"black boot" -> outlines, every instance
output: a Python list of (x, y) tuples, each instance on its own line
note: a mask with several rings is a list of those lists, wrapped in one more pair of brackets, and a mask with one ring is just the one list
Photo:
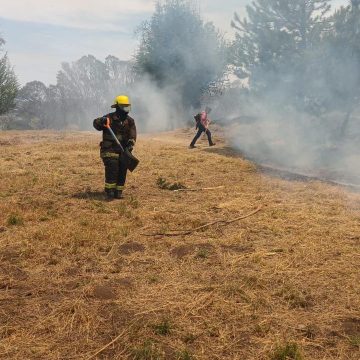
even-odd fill
[(114, 191), (109, 189), (106, 189), (105, 191), (106, 199), (109, 200), (113, 200), (114, 196)]
[(114, 198), (117, 199), (123, 199), (122, 191), (120, 190), (116, 190), (114, 194)]

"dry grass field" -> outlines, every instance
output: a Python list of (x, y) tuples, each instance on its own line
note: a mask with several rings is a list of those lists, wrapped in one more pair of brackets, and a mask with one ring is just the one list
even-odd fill
[[(140, 136), (135, 153), (142, 160), (138, 170), (129, 175), (124, 200), (105, 201), (102, 194), (103, 168), (98, 152), (100, 133), (0, 132), (0, 359), (65, 359), (198, 360), (227, 359), (231, 360), (264, 359), (274, 360), (360, 359), (360, 194), (348, 189), (316, 181), (287, 180), (261, 171), (252, 163), (236, 155), (218, 138), (216, 148), (207, 148), (204, 138), (195, 150), (186, 149), (193, 131)], [(260, 211), (246, 218), (227, 223), (215, 221), (229, 221), (252, 213), (261, 206)], [(215, 224), (195, 231), (187, 231), (212, 222)], [(191, 191), (175, 191), (169, 190), (182, 186)]]

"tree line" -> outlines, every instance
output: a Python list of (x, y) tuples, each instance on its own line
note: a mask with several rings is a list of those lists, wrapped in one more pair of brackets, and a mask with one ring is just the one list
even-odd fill
[[(344, 136), (352, 114), (356, 109), (360, 94), (360, 0), (351, 0), (349, 5), (332, 12), (329, 0), (255, 0), (246, 7), (247, 15), (243, 20), (235, 13), (232, 25), (235, 32), (235, 39), (226, 41), (221, 33), (212, 23), (204, 21), (196, 8), (195, 3), (189, 0), (158, 0), (153, 16), (136, 30), (140, 40), (140, 44), (132, 61), (124, 62), (111, 55), (102, 63), (93, 56), (85, 56), (73, 63), (64, 63), (57, 75), (57, 83), (48, 87), (37, 81), (29, 82), (19, 90), (16, 78), (5, 54), (0, 61), (0, 114), (8, 113), (11, 120), (6, 126), (14, 126), (22, 128), (65, 128), (71, 126), (82, 129), (86, 127), (88, 119), (106, 110), (114, 94), (131, 90), (146, 77), (159, 89), (176, 94), (178, 103), (184, 108), (196, 108), (209, 99), (223, 97), (225, 103), (227, 94), (235, 94), (240, 100), (245, 93), (246, 99), (256, 99), (273, 107), (283, 109), (288, 108), (320, 118), (331, 112), (339, 112), (338, 136)], [(230, 74), (238, 79), (235, 91), (228, 81)]]
[[(11, 66), (6, 53), (0, 57), (0, 123), (1, 121), (1, 115), (5, 114), (15, 106), (14, 101), (18, 91), (19, 85), (15, 74)], [(5, 40), (0, 37), (0, 54), (3, 53), (3, 45), (5, 44)]]

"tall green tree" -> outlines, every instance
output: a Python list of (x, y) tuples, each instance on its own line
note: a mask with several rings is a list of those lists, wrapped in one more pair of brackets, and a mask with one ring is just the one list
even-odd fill
[(62, 69), (58, 72), (56, 85), (46, 86), (38, 81), (30, 82), (20, 89), (17, 96), (15, 114), (23, 128), (51, 128), (60, 129), (70, 127), (85, 129), (89, 127), (89, 120), (109, 110), (109, 104), (116, 94), (125, 92), (133, 80), (131, 63), (122, 61), (113, 56), (108, 56), (103, 63), (93, 56), (89, 55), (83, 57), (72, 63), (62, 63)]
[[(10, 110), (14, 108), (15, 104), (15, 100), (16, 96), (19, 86), (17, 78), (11, 66), (6, 53), (0, 58), (0, 115), (7, 113)], [(4, 39), (0, 38), (0, 52), (1, 48), (5, 43)]]
[(294, 98), (304, 98), (306, 85), (304, 74), (306, 67), (304, 63), (308, 54), (318, 43), (322, 35), (329, 27), (327, 15), (330, 9), (329, 0), (256, 0), (246, 7), (248, 17), (242, 20), (236, 13), (232, 25), (237, 30), (235, 40), (232, 46), (231, 61), (235, 68), (237, 76), (243, 79), (248, 78), (252, 89), (262, 92), (274, 91), (278, 88), (286, 94), (293, 94)]
[(351, 0), (349, 5), (341, 8), (335, 12), (331, 19), (333, 24), (332, 31), (325, 37), (325, 47), (323, 63), (323, 70), (326, 74), (327, 99), (330, 106), (344, 111), (345, 115), (343, 120), (340, 126), (337, 138), (341, 139), (345, 136), (353, 111), (359, 106), (360, 96), (360, 0)]
[(48, 89), (45, 84), (39, 81), (33, 81), (28, 83), (19, 90), (16, 101), (16, 107), (15, 114), (20, 115), (22, 122), (30, 128), (37, 129), (47, 128), (51, 126), (49, 126), (49, 121), (48, 114), (44, 111), (48, 98)]
[(121, 61), (113, 56), (108, 56), (104, 63), (92, 56), (85, 56), (73, 63), (63, 63), (62, 68), (57, 77), (57, 88), (60, 94), (62, 111), (66, 123), (85, 128), (89, 122), (88, 120), (108, 110), (109, 104), (117, 93), (125, 92), (130, 83), (132, 82), (131, 69), (129, 62)]
[(193, 2), (184, 0), (166, 0), (157, 2), (155, 11), (151, 19), (143, 24), (139, 31), (141, 38), (141, 43), (136, 55), (135, 70), (139, 76), (147, 75), (161, 88), (172, 87), (178, 96), (178, 102), (185, 107), (198, 106), (202, 95), (210, 86), (221, 79), (224, 74), (226, 65), (225, 44), (223, 37), (212, 23), (205, 23), (196, 9)]

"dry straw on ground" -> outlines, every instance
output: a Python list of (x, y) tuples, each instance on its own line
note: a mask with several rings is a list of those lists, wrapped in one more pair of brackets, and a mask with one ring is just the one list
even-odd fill
[[(185, 147), (192, 135), (188, 131), (139, 138), (136, 154), (141, 160), (140, 168), (129, 176), (125, 201), (105, 202), (102, 195), (103, 168), (98, 156), (99, 133), (3, 132), (0, 136), (0, 359), (233, 359), (336, 359), (360, 359), (360, 353), (360, 195), (347, 189), (314, 181), (288, 181), (259, 171), (255, 165), (231, 153), (222, 142), (209, 150), (203, 141), (199, 149), (189, 150)], [(217, 221), (230, 220), (250, 213), (262, 205), (262, 210), (255, 215), (224, 226), (220, 223), (189, 234), (176, 237), (146, 237), (145, 233), (166, 233), (173, 230), (192, 229)], [(171, 191), (157, 187), (159, 177), (197, 191)]]

